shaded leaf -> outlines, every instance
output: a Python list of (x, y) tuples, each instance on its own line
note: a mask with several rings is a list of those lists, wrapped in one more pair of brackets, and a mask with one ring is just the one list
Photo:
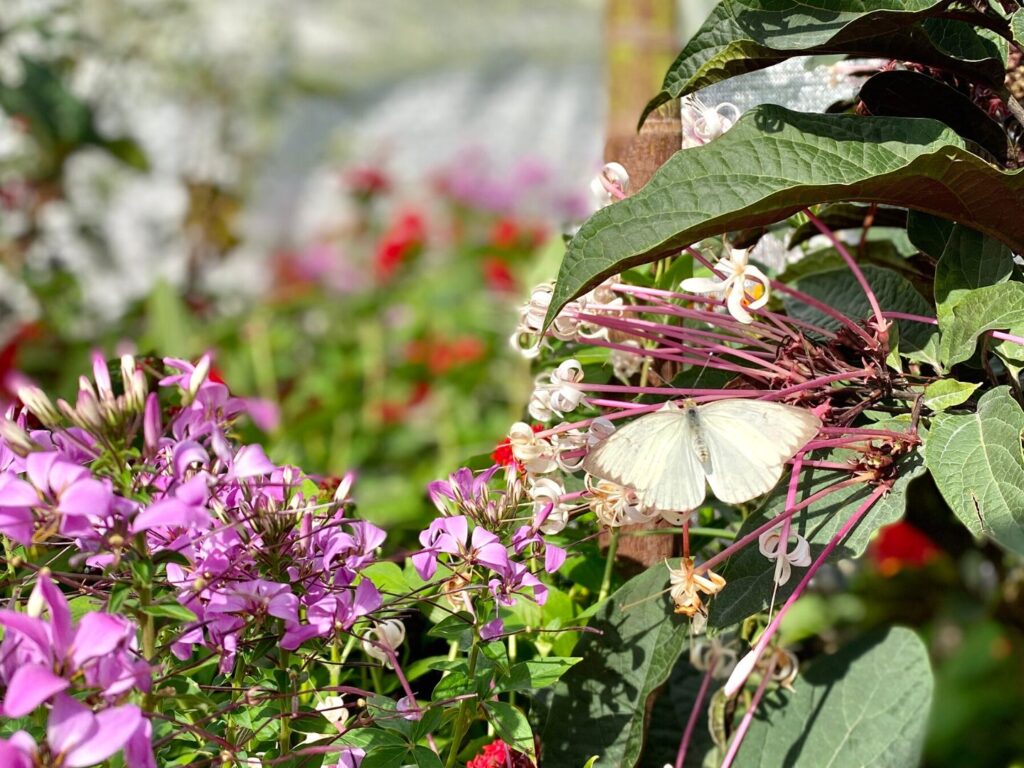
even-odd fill
[(543, 688), (554, 684), (573, 666), (582, 660), (578, 657), (548, 657), (517, 663), (512, 666), (506, 678), (498, 680), (497, 691), (526, 690)]
[(883, 71), (871, 77), (861, 88), (859, 96), (872, 115), (894, 117), (926, 117), (940, 120), (966, 139), (976, 143), (1002, 163), (1007, 159), (1007, 136), (1001, 125), (991, 118), (965, 94), (938, 80), (922, 73), (905, 70)]
[(629, 768), (638, 762), (644, 742), (646, 704), (651, 693), (663, 683), (686, 645), (690, 623), (673, 613), (673, 605), (667, 593), (657, 595), (667, 587), (668, 575), (664, 566), (659, 564), (630, 580), (601, 605), (588, 625), (602, 633), (584, 633), (573, 653), (583, 659), (554, 687), (542, 734), (545, 761), (553, 765), (583, 765), (594, 753), (600, 756), (595, 765), (601, 768)]
[[(871, 318), (871, 309), (864, 291), (850, 270), (844, 266), (838, 269), (813, 273), (796, 281), (795, 286), (801, 291), (819, 300), (857, 322)], [(889, 269), (865, 265), (862, 271), (883, 311), (897, 311), (926, 316), (933, 315), (933, 309), (926, 299), (903, 277)], [(915, 353), (926, 351), (937, 332), (934, 326), (910, 321), (898, 320), (900, 354), (916, 357)], [(833, 331), (840, 329), (839, 321), (792, 296), (786, 295), (784, 301), (787, 312), (795, 317)]]
[[(803, 569), (795, 567), (788, 582), (775, 590), (774, 580), (775, 562), (763, 556), (755, 544), (733, 556), (719, 573), (728, 581), (726, 587), (710, 604), (708, 624), (719, 628), (731, 626), (767, 608), (775, 592), (776, 602), (785, 601), (799, 582)], [(898, 477), (889, 493), (878, 500), (845, 540), (831, 554), (829, 561), (861, 556), (877, 528), (901, 519), (905, 511), (908, 484), (924, 472), (924, 459), (919, 451), (913, 451), (897, 459)], [(791, 530), (807, 539), (813, 558), (820, 553), (850, 516), (871, 494), (873, 487), (866, 484), (857, 484), (830, 494), (793, 515)], [(788, 473), (759, 510), (745, 520), (738, 533), (742, 537), (784, 511), (788, 490)], [(797, 495), (798, 502), (850, 477), (850, 472), (805, 467), (802, 472)], [(813, 458), (831, 462), (848, 462), (855, 453), (844, 449), (834, 449), (826, 452), (815, 452)], [(875, 427), (897, 431), (905, 429), (898, 421), (879, 422)]]
[(669, 255), (703, 238), (776, 221), (813, 204), (840, 201), (873, 201), (884, 205), (911, 208), (951, 218), (998, 238), (1013, 248), (1024, 250), (1024, 217), (1018, 216), (1017, 201), (1024, 190), (1022, 172), (1003, 172), (967, 151), (962, 137), (935, 120), (804, 114), (769, 105), (750, 110), (730, 131), (706, 145), (677, 152), (637, 194), (595, 213), (569, 243), (546, 320), (550, 322), (568, 301), (622, 270)]
[(795, 682), (793, 693), (779, 689), (765, 697), (740, 749), (735, 765), (741, 768), (796, 766), (828, 766), (832, 768), (904, 768), (918, 764), (928, 721), (934, 684), (926, 647), (913, 631), (899, 627), (864, 635), (833, 654), (815, 659)]
[(646, 106), (640, 124), (657, 106), (696, 90), (737, 75), (771, 66), (794, 56), (840, 54), (907, 60), (961, 72), (998, 88), (1003, 84), (1005, 50), (970, 24), (937, 18), (929, 19), (943, 3), (932, 0), (819, 0), (812, 5), (796, 0), (724, 0), (717, 5), (696, 35), (691, 39), (669, 69), (659, 94)]
[(1004, 547), (1019, 554), (1024, 554), (1024, 458), (1021, 451), (1021, 435), (1024, 430), (1024, 412), (1005, 387), (998, 387), (981, 396), (976, 413), (964, 415), (940, 414), (935, 416), (925, 444), (925, 456), (928, 467), (942, 496), (964, 525), (976, 536), (985, 535)]

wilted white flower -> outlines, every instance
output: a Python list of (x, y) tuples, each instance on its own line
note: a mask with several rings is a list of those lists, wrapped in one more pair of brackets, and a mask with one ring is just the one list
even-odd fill
[(585, 478), (585, 484), (588, 492), (590, 508), (601, 523), (608, 527), (618, 527), (624, 524), (649, 521), (659, 513), (641, 509), (638, 497), (633, 489), (608, 480), (596, 478), (588, 474)]
[(397, 619), (388, 619), (379, 622), (373, 627), (365, 632), (363, 636), (362, 645), (364, 652), (369, 656), (379, 661), (385, 665), (391, 667), (390, 655), (386, 652), (385, 648), (395, 651), (405, 639), (406, 632), (403, 622)]
[[(619, 349), (612, 349), (610, 357), (615, 377), (621, 381), (628, 384), (631, 378), (641, 370), (644, 358), (641, 354)], [(640, 342), (633, 339), (628, 339), (621, 342), (622, 346), (632, 347), (637, 349), (641, 348)]]
[(722, 590), (726, 584), (725, 579), (709, 570), (702, 574), (696, 572), (692, 558), (685, 557), (680, 560), (679, 568), (674, 569), (668, 566), (670, 577), (670, 594), (676, 606), (675, 612), (691, 617), (699, 613), (704, 614), (706, 610), (698, 593), (712, 596)]

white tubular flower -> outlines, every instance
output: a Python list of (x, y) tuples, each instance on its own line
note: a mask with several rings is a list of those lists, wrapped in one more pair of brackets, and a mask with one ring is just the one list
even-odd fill
[[(554, 288), (552, 283), (544, 283), (534, 288), (529, 299), (520, 309), (520, 317), (516, 330), (510, 338), (511, 347), (529, 360), (536, 357), (540, 352), (543, 339), (541, 335), (545, 318), (549, 307)], [(548, 331), (551, 336), (564, 341), (575, 339), (579, 323), (574, 314), (581, 309), (579, 302), (570, 302), (552, 323)]]
[(517, 422), (510, 427), (509, 440), (513, 455), (530, 475), (546, 474), (555, 470), (558, 466), (555, 456), (555, 448), (548, 440), (537, 437), (530, 425), (523, 422)]
[(363, 635), (362, 646), (365, 653), (390, 668), (392, 666), (389, 654), (380, 646), (384, 646), (394, 652), (404, 641), (406, 632), (403, 622), (397, 619), (389, 619), (380, 622), (374, 627), (370, 629)]
[(691, 95), (683, 99), (681, 105), (681, 116), (683, 128), (683, 149), (705, 144), (721, 135), (732, 127), (740, 116), (740, 110), (733, 103), (725, 102), (712, 108), (706, 105), (697, 98)]
[(812, 563), (809, 544), (805, 538), (792, 532), (789, 535), (789, 542), (796, 541), (791, 550), (787, 547), (784, 554), (780, 545), (781, 531), (776, 528), (763, 533), (759, 538), (759, 550), (767, 559), (776, 561), (774, 580), (780, 586), (787, 583), (791, 575), (791, 566), (806, 567)]
[(609, 437), (616, 429), (615, 424), (609, 419), (605, 417), (597, 417), (591, 421), (586, 437), (586, 445), (588, 449), (593, 448), (601, 442)]
[(570, 359), (561, 363), (557, 369), (550, 374), (550, 402), (553, 410), (560, 415), (575, 410), (585, 397), (585, 393), (572, 385), (582, 382), (584, 377), (582, 365), (574, 359)]
[[(591, 182), (590, 188), (592, 197), (598, 210), (606, 207), (627, 194), (629, 187), (629, 174), (620, 163), (612, 162), (606, 164), (602, 170)], [(619, 192), (618, 196), (613, 192)]]
[[(640, 371), (643, 363), (643, 355), (618, 349), (612, 349), (611, 354), (611, 361), (615, 377), (627, 385), (634, 376)], [(633, 339), (628, 339), (621, 342), (621, 345), (641, 349), (640, 343)]]
[(534, 520), (538, 519), (547, 506), (551, 505), (551, 510), (538, 529), (546, 534), (556, 534), (562, 531), (568, 523), (570, 506), (561, 502), (561, 498), (567, 493), (561, 482), (549, 477), (535, 479), (529, 490), (529, 495), (534, 504), (533, 513)]
[(552, 394), (550, 389), (547, 384), (543, 382), (544, 375), (542, 373), (535, 382), (535, 388), (531, 396), (527, 409), (530, 416), (537, 421), (546, 422), (554, 418), (557, 414), (552, 404), (551, 398)]
[(580, 469), (588, 448), (587, 443), (587, 436), (574, 428), (553, 434), (551, 440), (556, 452), (555, 457), (560, 469), (565, 472), (572, 473)]
[[(716, 266), (716, 270), (724, 274), (724, 278), (690, 278), (682, 281), (681, 286), (683, 291), (708, 294), (724, 294), (729, 313), (739, 322), (749, 324), (754, 320), (746, 308), (756, 310), (766, 305), (770, 296), (770, 281), (761, 270), (748, 264), (748, 250), (733, 249), (729, 257), (719, 261)], [(750, 302), (746, 298), (747, 293), (753, 298)]]

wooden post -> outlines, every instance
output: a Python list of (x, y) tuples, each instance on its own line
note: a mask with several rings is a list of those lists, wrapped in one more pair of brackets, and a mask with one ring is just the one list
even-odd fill
[[(674, 100), (650, 115), (638, 134), (636, 126), (645, 105), (660, 89), (664, 75), (678, 53), (676, 0), (606, 0), (605, 33), (606, 38), (608, 110), (605, 160), (621, 163), (630, 174), (630, 190), (635, 191), (644, 185), (664, 162), (681, 147), (681, 126), (679, 104)], [(674, 555), (674, 536), (668, 535), (631, 536), (629, 531), (668, 526), (658, 524), (623, 526), (618, 545), (618, 555), (630, 571), (645, 568)]]

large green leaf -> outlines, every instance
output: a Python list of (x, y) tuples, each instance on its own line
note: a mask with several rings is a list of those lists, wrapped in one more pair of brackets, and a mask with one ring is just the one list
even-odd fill
[[(776, 589), (774, 583), (775, 562), (764, 557), (755, 544), (744, 549), (728, 561), (720, 573), (727, 581), (726, 588), (710, 603), (709, 624), (718, 627), (731, 626), (754, 614), (767, 609), (774, 594), (777, 603), (786, 599), (799, 582), (803, 569), (796, 567), (788, 582)], [(876, 529), (900, 519), (905, 511), (908, 484), (924, 472), (924, 461), (918, 450), (900, 457), (897, 464), (898, 476), (889, 493), (878, 500), (845, 540), (833, 551), (830, 560), (861, 556)], [(808, 540), (813, 558), (819, 554), (855, 510), (868, 498), (873, 488), (865, 484), (858, 484), (834, 492), (795, 514), (790, 529)], [(801, 474), (797, 498), (799, 502), (851, 476), (849, 472), (805, 467)], [(784, 511), (788, 490), (788, 483), (784, 480), (773, 492), (761, 509), (746, 520), (737, 534), (742, 537)], [(848, 462), (855, 454), (850, 450), (834, 449), (822, 454), (815, 453), (813, 458), (833, 462)], [(877, 423), (880, 429), (903, 430), (897, 421)]]
[(953, 219), (999, 239), (1014, 249), (1024, 250), (1024, 221), (1017, 202), (1024, 188), (1024, 173), (999, 170), (966, 150), (964, 140), (939, 122), (923, 119), (805, 114), (766, 104), (749, 112), (727, 133), (707, 145), (678, 151), (637, 194), (600, 211), (586, 221), (567, 248), (547, 318), (548, 322), (574, 297), (622, 270), (672, 254), (691, 243), (732, 230), (769, 224), (819, 202), (868, 201), (914, 209)]
[(1021, 436), (1024, 431), (1024, 412), (1005, 386), (986, 392), (979, 401), (976, 413), (967, 415), (939, 414), (933, 417), (925, 448), (926, 463), (943, 497), (966, 527), (977, 536), (986, 535), (999, 544), (1019, 554), (1024, 554), (1024, 458), (1021, 451)]
[(673, 613), (673, 604), (666, 593), (659, 595), (668, 585), (668, 574), (664, 565), (658, 564), (628, 582), (601, 606), (589, 626), (602, 634), (585, 633), (572, 654), (583, 659), (566, 674), (554, 689), (542, 735), (545, 764), (556, 766), (581, 766), (593, 755), (598, 754), (597, 768), (629, 768), (636, 764), (644, 745), (645, 713), (648, 698), (665, 680), (686, 645), (689, 622)]
[(808, 665), (790, 692), (782, 690), (765, 699), (739, 751), (735, 765), (739, 768), (825, 768), (907, 768), (918, 764), (929, 715), (934, 684), (926, 648), (914, 632), (905, 628), (894, 628), (865, 635), (831, 655), (820, 658)]
[(794, 56), (822, 54), (843, 54), (912, 60), (980, 78), (995, 88), (1002, 84), (1004, 50), (983, 31), (965, 23), (932, 17), (944, 3), (939, 0), (816, 0), (813, 4), (796, 0), (722, 0), (670, 67), (659, 94), (646, 106), (641, 123), (657, 106), (706, 86), (737, 75), (771, 66)]
[[(952, 313), (940, 317), (939, 321), (942, 332), (940, 354), (946, 365), (952, 365), (968, 359), (973, 355), (979, 336), (990, 330), (1006, 330), (1015, 335), (1024, 335), (1024, 283), (1008, 282), (979, 288), (963, 295), (952, 309)], [(1021, 348), (1013, 344), (1017, 351), (1013, 357), (1020, 358)]]

